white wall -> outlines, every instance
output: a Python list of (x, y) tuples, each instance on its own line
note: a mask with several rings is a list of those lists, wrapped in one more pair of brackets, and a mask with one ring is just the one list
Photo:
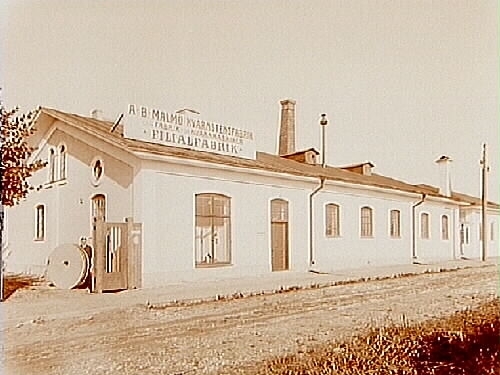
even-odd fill
[[(9, 227), (9, 237), (7, 267), (7, 271), (41, 274), (45, 271), (47, 257), (58, 245), (66, 243), (78, 243), (81, 236), (91, 237), (91, 196), (102, 192), (107, 198), (107, 220), (123, 222), (124, 218), (132, 215), (132, 187), (133, 175), (131, 167), (110, 154), (115, 152), (108, 147), (109, 151), (105, 153), (83, 142), (83, 136), (78, 140), (64, 132), (55, 129), (39, 152), (41, 159), (48, 159), (49, 147), (56, 147), (64, 143), (67, 149), (67, 179), (47, 185), (49, 166), (36, 173), (30, 181), (33, 186), (43, 186), (40, 190), (32, 191), (20, 205), (9, 209), (9, 220), (13, 223)], [(46, 204), (46, 236), (44, 241), (34, 241), (35, 212), (34, 207), (39, 204)], [(91, 172), (91, 164), (95, 157), (100, 157), (104, 163), (104, 175), (100, 184), (96, 186), (92, 185)]]
[[(44, 273), (47, 257), (56, 246), (65, 243), (78, 243), (80, 236), (91, 236), (91, 197), (102, 192), (107, 198), (107, 221), (120, 222), (130, 216), (143, 224), (143, 286), (151, 286), (187, 280), (200, 280), (265, 274), (271, 271), (270, 201), (278, 197), (289, 202), (289, 262), (291, 271), (305, 271), (309, 269), (309, 194), (318, 186), (319, 180), (292, 176), (277, 176), (271, 172), (246, 170), (238, 171), (234, 168), (166, 158), (161, 161), (145, 160), (141, 161), (127, 153), (75, 129), (51, 131), (39, 154), (46, 159), (50, 148), (64, 143), (67, 148), (67, 180), (47, 185), (49, 168), (43, 169), (32, 178), (32, 184), (43, 188), (32, 192), (22, 204), (8, 210), (9, 225), (7, 269), (14, 272)], [(326, 272), (358, 267), (410, 263), (412, 259), (412, 227), (411, 206), (419, 200), (419, 196), (327, 181), (325, 188), (314, 197), (314, 231), (313, 244), (315, 269)], [(232, 265), (223, 267), (196, 268), (194, 253), (194, 225), (195, 195), (199, 193), (218, 193), (231, 197), (231, 211)], [(460, 257), (458, 208), (456, 204), (437, 201), (431, 198), (416, 208), (416, 247), (417, 261), (424, 263)], [(480, 249), (478, 226), (480, 219), (479, 211), (470, 210), (467, 221), (470, 226), (469, 244), (464, 246), (464, 256), (479, 259)], [(339, 204), (341, 235), (338, 239), (325, 236), (325, 206), (329, 203)], [(34, 241), (34, 209), (37, 204), (46, 204), (46, 237), (44, 241)], [(360, 208), (365, 205), (373, 208), (374, 238), (360, 238)], [(389, 232), (389, 214), (393, 208), (401, 211), (401, 238), (391, 238)], [(104, 177), (97, 187), (91, 181), (91, 165), (97, 156), (104, 161)], [(496, 230), (493, 241), (489, 243), (489, 257), (498, 250), (499, 214), (492, 211), (488, 222), (494, 221)], [(420, 215), (423, 211), (430, 214), (430, 239), (422, 239), (420, 233)], [(441, 217), (444, 213), (449, 216), (449, 240), (441, 239)]]
[[(476, 259), (481, 259), (482, 245), (480, 230), (480, 225), (482, 221), (481, 210), (478, 208), (465, 209), (466, 214), (465, 217), (464, 225), (469, 228), (469, 241), (463, 244), (463, 255), (465, 258)], [(500, 250), (499, 245), (500, 215), (496, 212), (490, 210), (487, 215), (487, 220), (488, 224), (487, 231), (488, 231), (487, 238), (488, 241), (486, 257), (500, 256), (499, 252)], [(492, 223), (494, 228), (493, 235), (493, 239), (492, 241), (491, 233)]]
[[(458, 206), (427, 200), (415, 209), (416, 228), (416, 261), (420, 263), (426, 263), (453, 259), (456, 257), (458, 244), (457, 239), (457, 233), (458, 229), (457, 216)], [(428, 239), (422, 238), (421, 229), (421, 216), (423, 212), (429, 214), (430, 230)], [(448, 215), (449, 238), (448, 240), (442, 239), (441, 230), (441, 219), (443, 215)]]
[[(165, 282), (256, 275), (271, 272), (270, 217), (270, 201), (276, 197), (289, 201), (289, 235), (290, 269), (294, 271), (305, 271), (308, 265), (307, 210), (307, 202), (305, 198), (308, 190), (303, 183), (293, 183), (288, 187), (275, 185), (281, 182), (274, 178), (244, 174), (217, 169), (204, 169), (152, 162), (147, 172), (142, 173), (144, 194), (147, 198), (143, 203), (143, 232), (144, 238), (143, 261), (143, 278), (144, 286), (160, 285)], [(231, 197), (231, 211), (232, 265), (212, 268), (195, 268), (194, 247), (195, 193), (219, 193)]]
[[(350, 268), (369, 266), (395, 264), (408, 264), (411, 259), (411, 234), (410, 230), (411, 220), (409, 213), (410, 198), (400, 196), (398, 200), (394, 195), (385, 194), (363, 190), (330, 186), (326, 189), (319, 192), (314, 199), (314, 256), (316, 263), (315, 268), (326, 272)], [(325, 232), (325, 206), (328, 202), (340, 205), (340, 237), (326, 237)], [(361, 238), (360, 233), (360, 211), (363, 206), (371, 207), (373, 216), (373, 238)], [(389, 212), (393, 209), (400, 210), (400, 226), (401, 234), (400, 238), (391, 238), (389, 230)]]

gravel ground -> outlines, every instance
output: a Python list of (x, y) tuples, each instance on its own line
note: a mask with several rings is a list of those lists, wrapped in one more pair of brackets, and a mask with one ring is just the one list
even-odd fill
[(252, 297), (230, 301), (209, 302), (191, 306), (155, 307), (138, 306), (99, 312), (63, 319), (35, 319), (3, 330), (2, 362), (4, 366), (2, 374), (193, 374), (246, 374), (254, 363), (273, 357), (304, 351), (311, 346), (361, 333), (370, 325), (384, 325), (391, 321), (399, 322), (403, 317), (411, 322), (449, 315), (469, 307), (475, 307), (497, 295), (498, 271), (496, 265), (446, 272), (304, 290), (287, 293)]

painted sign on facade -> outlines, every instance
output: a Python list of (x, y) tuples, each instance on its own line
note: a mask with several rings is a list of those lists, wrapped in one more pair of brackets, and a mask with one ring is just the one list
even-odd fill
[(256, 152), (254, 132), (197, 118), (181, 112), (172, 113), (153, 108), (129, 103), (124, 121), (124, 136), (128, 138), (165, 145), (238, 157), (252, 159), (256, 159)]

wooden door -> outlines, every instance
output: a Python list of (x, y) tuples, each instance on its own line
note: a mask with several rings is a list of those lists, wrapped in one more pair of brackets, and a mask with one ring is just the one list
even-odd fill
[(98, 292), (116, 290), (128, 289), (128, 272), (129, 274), (128, 260), (129, 234), (127, 229), (128, 223), (109, 223), (98, 221), (96, 223), (95, 260), (94, 270), (95, 276), (95, 290)]
[(280, 271), (288, 269), (288, 227), (287, 223), (272, 223), (271, 226), (272, 248), (272, 271)]
[(271, 265), (272, 271), (281, 271), (289, 269), (289, 259), (288, 236), (288, 202), (281, 199), (276, 199), (271, 202)]

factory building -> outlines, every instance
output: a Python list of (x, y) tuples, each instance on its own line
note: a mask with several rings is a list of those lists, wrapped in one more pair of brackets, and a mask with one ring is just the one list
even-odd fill
[[(86, 117), (47, 108), (40, 109), (35, 125), (37, 130), (30, 141), (38, 148), (33, 157), (47, 160), (49, 164), (30, 179), (34, 189), (18, 206), (8, 209), (6, 261), (7, 271), (42, 275), (53, 266), (60, 272), (75, 272), (75, 262), (53, 256), (55, 250), (87, 243), (91, 259), (93, 288), (97, 291), (158, 286), (176, 282), (252, 276), (281, 271), (310, 272), (334, 272), (348, 268), (429, 262), (463, 258), (479, 258), (481, 246), (480, 227), (480, 199), (451, 191), (449, 166), (452, 159), (444, 156), (436, 161), (442, 177), (438, 186), (414, 185), (376, 173), (372, 161), (338, 167), (325, 165), (317, 149), (295, 150), (295, 101), (282, 100), (278, 154), (256, 152), (256, 138), (251, 130), (200, 119), (198, 114), (188, 110), (171, 112), (136, 104), (129, 105), (119, 123), (106, 121), (96, 116)], [(488, 203), (488, 240), (491, 256), (498, 245), (500, 205)]]

